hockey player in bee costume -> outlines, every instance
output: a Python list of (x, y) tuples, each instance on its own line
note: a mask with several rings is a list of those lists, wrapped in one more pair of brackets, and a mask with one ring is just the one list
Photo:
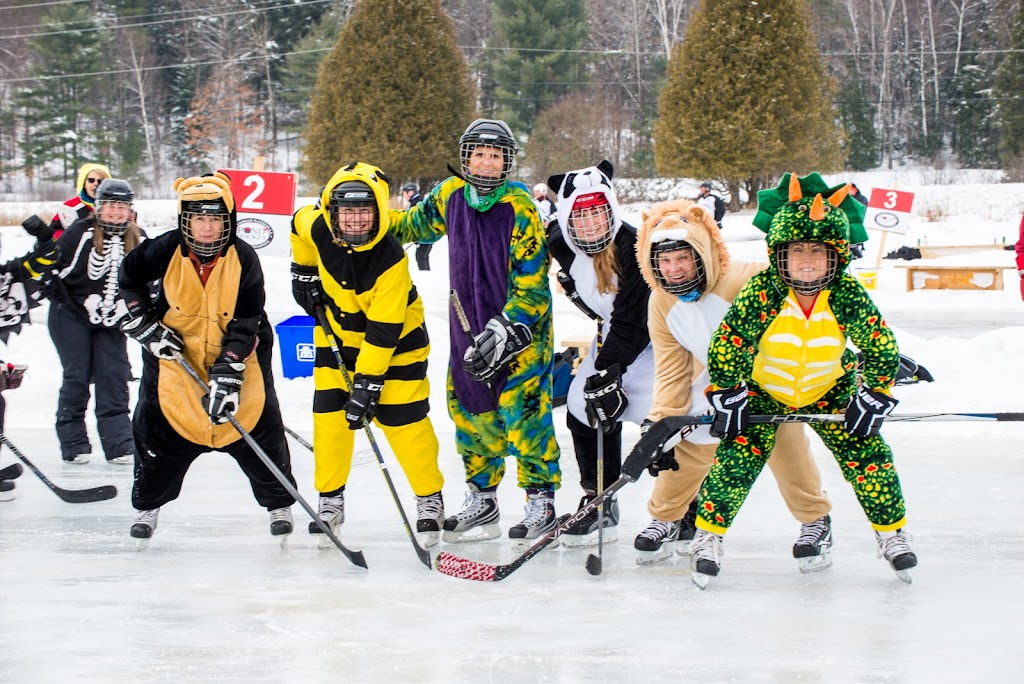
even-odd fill
[[(731, 260), (712, 213), (688, 199), (657, 203), (643, 214), (637, 257), (644, 277), (651, 288), (649, 326), (655, 359), (654, 396), (647, 420), (654, 422), (670, 416), (703, 415), (710, 407), (703, 393), (708, 384), (707, 351), (712, 335), (736, 294), (751, 276), (764, 268), (766, 264)], [(649, 469), (657, 478), (647, 507), (653, 520), (635, 539), (638, 564), (649, 564), (671, 557), (673, 543), (683, 553), (695, 534), (696, 497), (714, 459), (718, 442), (704, 426), (690, 433)], [(830, 522), (828, 516), (831, 506), (821, 487), (821, 479), (807, 440), (805, 425), (780, 425), (776, 447), (768, 461), (790, 513), (803, 525), (793, 552), (803, 573), (829, 567)]]
[[(567, 423), (573, 439), (584, 495), (579, 506), (587, 505), (598, 493), (598, 439), (603, 439), (603, 485), (610, 484), (620, 477), (622, 422), (642, 423), (650, 406), (654, 370), (647, 321), (649, 291), (636, 261), (636, 229), (623, 221), (611, 180), (614, 171), (611, 162), (603, 161), (596, 166), (549, 177), (548, 186), (557, 189), (556, 220), (548, 224), (548, 245), (561, 268), (558, 279), (570, 300), (600, 325), (601, 344), (591, 344), (592, 352), (580, 363), (567, 394)], [(573, 547), (597, 544), (598, 514), (596, 508), (591, 514), (568, 529), (561, 539), (564, 546)], [(613, 498), (604, 506), (604, 542), (616, 541), (619, 515), (617, 499)]]
[[(828, 187), (817, 173), (801, 178), (786, 173), (779, 187), (759, 192), (755, 225), (766, 232), (771, 266), (751, 278), (735, 298), (712, 339), (708, 352), (709, 385), (707, 396), (716, 413), (710, 431), (721, 438), (715, 460), (702, 489), (698, 505), (697, 532), (692, 545), (693, 580), (702, 587), (719, 572), (722, 541), (772, 449), (778, 425), (748, 423), (748, 415), (801, 413), (824, 414), (845, 413), (844, 421), (811, 424), (838, 463), (875, 531), (879, 554), (905, 582), (917, 561), (905, 532), (905, 504), (891, 450), (879, 433), (884, 418), (898, 403), (889, 395), (900, 365), (895, 336), (862, 285), (846, 271), (851, 259), (850, 246), (863, 232), (864, 207), (846, 195), (850, 186)], [(855, 353), (846, 346), (848, 338), (864, 353), (863, 381), (858, 384)]]
[[(321, 192), (320, 203), (299, 209), (292, 223), (293, 293), (296, 300), (311, 316), (323, 309), (354, 387), (349, 388), (323, 330), (316, 327), (314, 337), (317, 350), (314, 369), (316, 388), (313, 401), (314, 427), (315, 486), (319, 493), (319, 517), (335, 531), (344, 519), (344, 489), (349, 475), (356, 431), (362, 429), (366, 418), (381, 427), (417, 498), (417, 530), (424, 545), (437, 545), (444, 518), (442, 493), (443, 477), (438, 467), (438, 441), (428, 415), (429, 385), (426, 375), (429, 346), (422, 302), (411, 279), (406, 255), (396, 238), (388, 233), (388, 180), (377, 167), (355, 162), (337, 171)], [(325, 537), (317, 524), (310, 523), (310, 532)]]
[[(254, 249), (236, 238), (236, 213), (228, 177), (218, 174), (175, 180), (179, 212), (178, 229), (146, 241), (126, 257), (121, 267), (120, 288), (129, 314), (120, 327), (145, 348), (143, 374), (133, 421), (136, 456), (132, 505), (138, 510), (130, 535), (145, 540), (153, 534), (161, 506), (177, 498), (189, 467), (200, 454), (214, 450), (231, 454), (249, 479), (256, 500), (270, 512), (270, 532), (278, 536), (292, 532), (291, 496), (224, 416), (229, 411), (291, 481), (290, 459), (271, 369), (273, 334), (263, 309), (265, 298), (263, 272)], [(177, 361), (180, 354), (209, 385), (205, 393)], [(151, 300), (151, 282), (161, 280), (155, 301)]]
[(142, 237), (133, 212), (134, 190), (124, 179), (106, 178), (95, 192), (95, 210), (70, 225), (58, 238), (60, 256), (54, 267), (48, 321), (50, 335), (61, 361), (63, 373), (56, 418), (56, 428), (64, 463), (88, 463), (92, 450), (85, 421), (91, 386), (95, 386), (95, 414), (102, 450), (108, 463), (129, 464), (134, 461), (134, 448), (129, 411), (129, 382), (131, 375), (126, 340), (118, 325), (127, 312), (119, 291), (118, 271), (124, 257), (139, 245)]
[(560, 486), (559, 455), (551, 414), (553, 358), (551, 296), (548, 278), (550, 261), (543, 228), (530, 194), (507, 180), (518, 145), (503, 121), (478, 119), (467, 128), (460, 140), (461, 173), (440, 183), (416, 206), (404, 212), (394, 212), (390, 229), (403, 243), (435, 241), (448, 234), (450, 283), (464, 305), (473, 341), (468, 340), (454, 311), (450, 317), (451, 357), (448, 380), (448, 408), (456, 427), (456, 446), (463, 459), (469, 492), (463, 510), (445, 520), (445, 542), (491, 539), (499, 535), (496, 489), (505, 472), (505, 456), (514, 456), (518, 462), (518, 483), (527, 493), (526, 518), (508, 531), (515, 548), (522, 548), (555, 525), (554, 491)]

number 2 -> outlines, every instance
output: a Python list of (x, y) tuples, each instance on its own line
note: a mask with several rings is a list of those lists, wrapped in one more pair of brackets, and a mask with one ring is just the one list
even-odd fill
[(260, 175), (250, 175), (245, 178), (242, 184), (246, 187), (255, 186), (254, 190), (241, 202), (240, 208), (252, 210), (262, 210), (264, 206), (263, 202), (258, 200), (265, 188), (265, 181)]

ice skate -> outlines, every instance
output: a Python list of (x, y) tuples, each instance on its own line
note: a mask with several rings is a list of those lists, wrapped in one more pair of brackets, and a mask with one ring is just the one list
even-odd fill
[(437, 545), (440, 539), (440, 534), (445, 521), (443, 498), (441, 491), (434, 494), (423, 496), (417, 496), (417, 511), (416, 534), (418, 541), (427, 548)]
[(690, 545), (691, 565), (692, 573), (691, 578), (694, 584), (702, 590), (706, 588), (711, 578), (717, 576), (720, 570), (720, 559), (723, 554), (722, 545), (722, 536), (705, 530), (698, 529), (694, 538)]
[(498, 522), (500, 515), (495, 490), (482, 491), (474, 484), (468, 483), (469, 491), (466, 496), (462, 511), (444, 520), (442, 540), (447, 543), (473, 542), (494, 539), (500, 536), (500, 529)]
[(91, 451), (85, 451), (80, 453), (74, 454), (64, 455), (63, 460), (65, 464), (70, 464), (79, 465), (86, 464), (90, 461), (91, 455)]
[(15, 497), (15, 488), (16, 486), (13, 480), (5, 479), (0, 479), (0, 501), (12, 501)]
[[(335, 537), (339, 537), (340, 526), (344, 521), (344, 493), (339, 491), (336, 495), (319, 497), (318, 516), (330, 530)], [(309, 524), (309, 533), (317, 537), (318, 548), (324, 549), (333, 547), (333, 543), (329, 536), (325, 534), (319, 525), (312, 520)]]
[[(556, 516), (554, 504), (554, 490), (526, 489), (527, 502), (524, 508), (525, 516), (523, 521), (509, 529), (509, 537), (512, 541), (512, 550), (517, 553), (525, 551), (534, 541), (548, 532), (555, 526)], [(553, 549), (558, 543), (557, 538), (551, 545)]]
[[(594, 507), (585, 517), (567, 528), (560, 538), (564, 548), (580, 548), (598, 545), (598, 507)], [(603, 543), (612, 543), (618, 540), (617, 527), (620, 517), (617, 499), (613, 496), (610, 500), (606, 500), (602, 505), (604, 509), (603, 522), (604, 527), (603, 538)], [(596, 495), (588, 493), (581, 498), (578, 511), (595, 499)]]
[(151, 539), (155, 531), (157, 524), (159, 512), (159, 508), (145, 510), (138, 510), (132, 526), (130, 530), (130, 537), (137, 539), (137, 547), (140, 551), (148, 548)]
[(270, 532), (272, 536), (281, 537), (281, 544), (283, 547), (286, 542), (287, 536), (291, 534), (293, 530), (293, 519), (290, 506), (274, 509), (270, 511)]
[(134, 453), (129, 453), (105, 459), (109, 464), (118, 465), (129, 465), (134, 463)]
[(793, 546), (793, 555), (798, 561), (798, 566), (801, 573), (810, 573), (820, 571), (831, 567), (832, 562), (831, 557), (832, 537), (830, 521), (830, 516), (826, 515), (814, 521), (802, 524), (800, 536)]
[(886, 560), (894, 571), (899, 579), (909, 584), (913, 582), (911, 571), (917, 564), (917, 558), (908, 544), (913, 538), (901, 528), (893, 532), (875, 532), (878, 545), (877, 556)]
[(690, 552), (690, 543), (694, 539), (696, 532), (696, 528), (695, 523), (697, 515), (697, 499), (695, 499), (689, 504), (688, 508), (680, 522), (680, 528), (675, 547), (676, 553), (681, 556), (688, 556)]
[(636, 536), (633, 547), (637, 550), (636, 561), (637, 565), (652, 565), (672, 557), (674, 546), (681, 529), (681, 521), (667, 522), (652, 519), (651, 523)]

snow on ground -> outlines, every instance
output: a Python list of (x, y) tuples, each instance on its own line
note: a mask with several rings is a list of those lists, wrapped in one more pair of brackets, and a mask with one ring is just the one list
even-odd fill
[[(231, 459), (216, 453), (197, 460), (178, 500), (164, 507), (151, 548), (139, 554), (129, 536), (131, 471), (96, 459), (84, 466), (62, 465), (52, 425), (61, 370), (40, 310), (2, 357), (31, 365), (24, 387), (8, 394), (6, 435), (56, 483), (71, 488), (115, 483), (121, 494), (112, 501), (71, 506), (60, 501), (28, 472), (18, 481), (17, 500), (0, 505), (0, 681), (53, 681), (662, 682), (1018, 682), (1024, 598), (1024, 501), (1023, 423), (896, 423), (886, 427), (903, 479), (919, 566), (912, 586), (901, 583), (876, 555), (871, 530), (831, 457), (815, 439), (816, 456), (833, 505), (834, 568), (816, 575), (800, 576), (789, 550), (798, 532), (767, 473), (761, 478), (726, 541), (722, 575), (703, 593), (691, 584), (685, 558), (644, 569), (635, 565), (631, 539), (650, 520), (644, 505), (654, 481), (647, 477), (621, 491), (620, 541), (606, 547), (603, 575), (591, 578), (583, 568), (587, 551), (546, 550), (502, 583), (484, 584), (449, 578), (419, 565), (367, 444), (358, 441), (342, 539), (365, 553), (370, 570), (353, 567), (336, 551), (318, 551), (305, 532), (305, 513), (295, 505), (296, 532), (282, 552), (267, 531), (268, 522)], [(904, 292), (904, 273), (883, 260), (875, 296), (905, 350), (932, 372), (937, 382), (898, 389), (899, 411), (1020, 411), (1024, 372), (1024, 308), (1013, 272), (1002, 292)], [(1024, 185), (995, 185), (973, 184), (954, 186), (902, 185), (924, 197), (947, 197), (951, 213), (938, 223), (917, 222), (905, 238), (888, 237), (885, 250), (927, 236), (931, 244), (1014, 240), (1024, 200)], [(465, 489), (443, 396), (447, 350), (446, 241), (430, 256), (434, 271), (412, 274), (423, 296), (432, 343), (432, 415), (441, 443), (447, 508), (457, 511)], [(274, 365), (286, 424), (309, 438), (312, 379), (285, 379)], [(264, 259), (272, 324), (294, 315), (286, 257)], [(574, 511), (581, 492), (563, 407), (554, 412), (563, 454), (559, 512)], [(727, 216), (725, 234), (735, 259), (764, 259), (765, 246), (746, 212)], [(555, 297), (556, 341), (593, 331), (591, 324), (562, 296)], [(513, 556), (505, 540), (445, 547), (456, 554), (489, 562), (509, 562)], [(523, 500), (510, 471), (499, 491), (503, 530), (520, 520)], [(293, 468), (302, 493), (315, 505), (311, 453), (292, 443)], [(142, 223), (153, 226), (173, 219), (173, 201), (139, 202)], [(379, 440), (407, 513), (415, 511), (412, 494), (384, 439)], [(4, 228), (3, 258), (11, 259), (30, 244), (18, 228)], [(1012, 252), (991, 252), (983, 257), (1012, 266)], [(626, 448), (638, 437), (635, 425), (626, 427)]]

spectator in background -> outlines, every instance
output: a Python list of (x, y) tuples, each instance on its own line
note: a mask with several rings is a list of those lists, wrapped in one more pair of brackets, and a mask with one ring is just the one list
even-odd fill
[[(434, 243), (418, 243), (416, 247), (415, 255), (417, 266), (420, 271), (430, 271), (429, 256)], [(406, 183), (401, 189), (403, 198), (407, 209), (419, 204), (422, 198), (417, 185), (413, 183)]]
[[(855, 183), (850, 183), (850, 191), (849, 196), (863, 205), (868, 206), (868, 200)], [(854, 259), (858, 259), (862, 257), (864, 253), (864, 243), (851, 244), (851, 253)]]
[(1016, 255), (1016, 262), (1018, 267), (1018, 271), (1021, 281), (1021, 292), (1022, 300), (1024, 300), (1024, 218), (1022, 218), (1019, 231), (1019, 239), (1016, 243), (1015, 247)]
[(537, 208), (541, 221), (545, 223), (552, 218), (556, 210), (555, 204), (549, 197), (549, 191), (548, 186), (544, 183), (538, 183), (533, 188), (532, 194), (534, 203)]
[(697, 205), (703, 208), (714, 217), (716, 223), (719, 229), (722, 229), (722, 221), (726, 211), (724, 201), (718, 196), (711, 192), (713, 186), (708, 182), (702, 182), (699, 187), (699, 191), (700, 195), (696, 201)]
[(93, 213), (98, 186), (102, 181), (111, 177), (109, 170), (104, 164), (86, 163), (78, 171), (76, 183), (76, 195), (64, 202), (60, 209), (54, 216), (49, 225), (34, 214), (21, 223), (27, 233), (37, 238), (39, 245), (59, 237), (62, 232), (67, 229), (77, 220), (88, 218)]

